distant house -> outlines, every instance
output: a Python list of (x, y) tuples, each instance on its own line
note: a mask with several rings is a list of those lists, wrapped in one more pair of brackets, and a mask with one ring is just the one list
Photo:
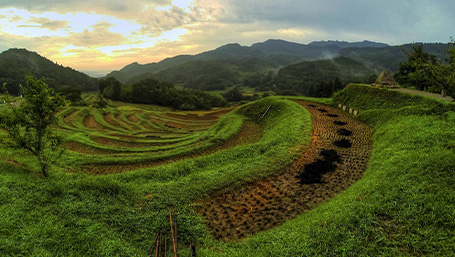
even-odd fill
[(399, 87), (393, 78), (387, 70), (383, 70), (382, 72), (376, 80), (375, 83), (372, 84), (372, 86), (380, 88), (399, 88)]

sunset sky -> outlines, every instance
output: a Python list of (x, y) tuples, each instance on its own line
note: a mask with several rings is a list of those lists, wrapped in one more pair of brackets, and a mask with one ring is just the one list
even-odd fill
[(451, 36), (455, 36), (455, 1), (451, 0), (374, 0), (189, 0), (100, 0), (0, 0), (0, 52), (12, 48), (24, 48), (38, 53), (57, 63), (94, 74), (105, 74), (110, 71), (120, 69), (124, 66), (133, 62), (145, 63), (156, 62), (168, 57), (183, 54), (195, 54), (213, 49), (228, 43), (239, 43), (246, 46), (269, 39), (281, 39), (301, 43), (309, 43), (316, 40), (375, 41), (387, 43), (392, 45), (415, 42), (448, 42)]

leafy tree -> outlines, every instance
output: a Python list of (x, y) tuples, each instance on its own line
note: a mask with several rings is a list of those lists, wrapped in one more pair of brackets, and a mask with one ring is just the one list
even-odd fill
[(81, 91), (78, 89), (74, 88), (70, 86), (63, 86), (56, 91), (65, 97), (65, 98), (71, 102), (71, 105), (84, 105), (84, 103), (81, 96)]
[(401, 84), (405, 86), (413, 86), (421, 90), (439, 91), (446, 90), (449, 95), (455, 97), (455, 51), (454, 44), (452, 41), (448, 46), (446, 53), (449, 57), (445, 59), (445, 55), (438, 61), (435, 56), (429, 54), (422, 51), (422, 46), (414, 47), (412, 52), (408, 55), (408, 61), (401, 64), (399, 72), (395, 75), (395, 79)]
[(180, 109), (188, 110), (205, 109), (209, 109), (212, 107), (218, 107), (223, 106), (227, 103), (220, 95), (213, 93), (190, 89), (177, 89), (172, 83), (161, 81), (152, 78), (148, 78), (131, 85), (125, 85), (121, 86), (119, 99), (115, 99), (115, 88), (116, 84), (108, 85), (104, 90), (105, 97), (112, 99), (135, 103), (152, 104), (164, 106), (168, 106)]
[(406, 87), (410, 87), (413, 86), (422, 91), (432, 86), (432, 84), (425, 74), (426, 72), (426, 67), (430, 65), (435, 65), (437, 62), (435, 56), (424, 52), (421, 45), (413, 46), (413, 51), (410, 53), (408, 53), (408, 61), (400, 64), (399, 70), (395, 77), (398, 83)]
[(227, 101), (232, 102), (239, 102), (243, 100), (243, 95), (239, 88), (238, 87), (234, 87), (234, 88), (230, 90), (223, 94), (223, 96)]
[(26, 149), (30, 153), (36, 157), (40, 166), (43, 175), (47, 177), (47, 169), (53, 159), (59, 151), (56, 151), (61, 143), (61, 138), (54, 134), (49, 125), (56, 122), (55, 114), (64, 104), (64, 97), (59, 94), (54, 95), (54, 90), (44, 82), (44, 78), (37, 80), (30, 76), (26, 77), (27, 87), (21, 87), (23, 95), (23, 100), (18, 107), (10, 102), (0, 114), (0, 127), (8, 131), (9, 137), (9, 144), (14, 147)]
[(98, 86), (100, 94), (103, 95), (108, 92), (104, 91), (108, 88), (110, 89), (110, 93), (109, 91), (110, 97), (114, 100), (120, 100), (121, 95), (122, 85), (116, 78), (112, 77), (109, 77), (105, 79), (100, 79), (98, 82)]

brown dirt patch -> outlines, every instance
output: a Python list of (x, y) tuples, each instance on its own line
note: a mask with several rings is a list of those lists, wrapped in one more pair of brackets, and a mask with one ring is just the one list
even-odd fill
[(93, 175), (102, 175), (125, 172), (139, 169), (159, 166), (183, 160), (189, 158), (193, 158), (211, 154), (218, 151), (234, 147), (238, 145), (258, 142), (262, 137), (262, 129), (257, 123), (246, 121), (243, 125), (241, 130), (233, 137), (217, 146), (197, 152), (188, 155), (153, 161), (147, 161), (139, 163), (121, 164), (95, 164), (85, 165), (80, 171)]
[(73, 123), (73, 121), (75, 117), (79, 111), (80, 110), (73, 110), (72, 112), (65, 116), (63, 120), (65, 121), (63, 122), (69, 126), (74, 127), (75, 127)]
[(153, 118), (149, 118), (148, 120), (156, 124), (162, 124), (163, 122), (164, 121)]
[(131, 122), (136, 123), (140, 121), (135, 114), (132, 114), (128, 116), (127, 119)]
[(135, 130), (139, 130), (139, 128), (138, 127), (123, 120), (122, 116), (121, 114), (117, 114), (116, 116), (115, 114), (115, 118), (117, 121), (118, 122), (125, 125), (131, 129)]
[(153, 130), (155, 129), (151, 127), (147, 122), (144, 121), (140, 123), (141, 126), (148, 130)]
[[(230, 190), (224, 190), (211, 199), (200, 200), (197, 205), (201, 206), (199, 212), (215, 239), (227, 241), (238, 240), (262, 231), (270, 229), (283, 223), (314, 208), (323, 202), (333, 197), (347, 188), (361, 177), (367, 166), (371, 150), (373, 130), (367, 125), (337, 109), (313, 103), (298, 101), (298, 103), (307, 109), (311, 113), (313, 125), (312, 140), (310, 147), (303, 153), (299, 159), (278, 174), (260, 181), (254, 182), (241, 188), (234, 188)], [(299, 178), (310, 171), (309, 166), (332, 155), (333, 159), (327, 167), (335, 169), (332, 171), (326, 170), (320, 174), (321, 178), (303, 184)], [(347, 124), (342, 127), (352, 132), (352, 136), (343, 136), (336, 132), (341, 128), (333, 122), (337, 114), (336, 120)], [(333, 144), (336, 140), (348, 139), (353, 144), (348, 148), (338, 147)], [(311, 166), (317, 169), (318, 165)]]
[(117, 126), (116, 127), (120, 125), (111, 118), (111, 114), (107, 114), (103, 116), (104, 121), (105, 121), (109, 124), (113, 126)]
[(165, 126), (170, 128), (181, 129), (185, 127), (181, 124), (176, 123), (172, 122), (166, 122)]
[(106, 129), (105, 127), (100, 124), (96, 121), (94, 116), (92, 115), (87, 115), (83, 120), (83, 125), (88, 128), (99, 130), (101, 131)]

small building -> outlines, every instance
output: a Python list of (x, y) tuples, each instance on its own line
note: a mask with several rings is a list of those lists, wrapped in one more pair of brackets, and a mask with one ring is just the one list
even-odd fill
[(382, 72), (376, 80), (375, 83), (372, 84), (372, 86), (380, 88), (399, 88), (399, 87), (393, 78), (387, 70), (383, 70)]

